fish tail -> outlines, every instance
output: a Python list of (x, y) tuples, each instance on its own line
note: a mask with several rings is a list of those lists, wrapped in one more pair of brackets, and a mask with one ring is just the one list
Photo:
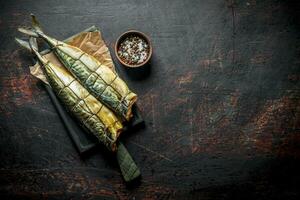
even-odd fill
[(27, 41), (17, 38), (15, 38), (15, 41), (22, 47), (26, 49), (35, 55), (40, 62), (44, 64), (47, 63), (47, 60), (41, 56), (41, 55), (38, 51), (38, 47), (36, 38), (32, 37), (30, 37), (29, 41)]
[(38, 53), (38, 47), (36, 38), (32, 37), (30, 37), (29, 42), (18, 38), (15, 38), (15, 41), (22, 47), (32, 52), (37, 53)]
[(27, 28), (19, 27), (18, 30), (19, 32), (23, 33), (32, 37), (38, 38), (39, 36), (39, 35), (35, 29)]
[(43, 32), (41, 27), (40, 24), (33, 13), (32, 15), (31, 13), (32, 28), (24, 27), (20, 27), (19, 26), (18, 31), (23, 33), (32, 37), (39, 38), (37, 37), (43, 36)]
[(41, 55), (38, 51), (39, 50), (38, 47), (36, 38), (32, 37), (30, 37), (29, 42), (18, 38), (15, 38), (15, 41), (22, 47), (26, 49), (36, 55), (36, 56), (41, 63), (46, 63), (46, 61)]
[(32, 37), (30, 37), (29, 42), (29, 44), (31, 48), (34, 52), (38, 52), (38, 46), (36, 38)]
[(31, 13), (30, 16), (31, 14), (31, 19), (33, 28), (38, 32), (42, 33), (43, 32), (39, 22), (36, 18), (34, 14)]
[(32, 51), (32, 50), (28, 41), (23, 40), (18, 38), (15, 38), (15, 41), (22, 47), (30, 51), (31, 53)]

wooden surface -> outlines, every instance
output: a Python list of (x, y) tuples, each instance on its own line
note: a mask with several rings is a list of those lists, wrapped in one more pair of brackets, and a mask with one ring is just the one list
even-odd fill
[[(205, 0), (185, 1), (181, 0), (129, 1), (79, 1), (75, 0), (61, 1), (12, 1), (0, 2), (0, 170), (0, 199), (168, 199), (299, 199), (300, 168), (300, 126), (299, 119), (300, 109), (299, 92), (300, 72), (299, 1), (285, 0)], [(85, 157), (80, 157), (67, 133), (46, 92), (40, 83), (29, 74), (28, 66), (31, 62), (29, 53), (19, 48), (13, 41), (15, 36), (21, 36), (15, 29), (20, 25), (29, 25), (29, 12), (36, 13), (47, 33), (59, 39), (63, 39), (92, 25), (100, 27), (110, 49), (113, 49), (114, 42), (121, 33), (132, 28), (142, 31), (149, 35), (153, 42), (154, 54), (148, 73), (143, 73), (143, 77), (135, 77), (136, 73), (130, 72), (123, 69), (118, 71), (139, 96), (139, 105), (146, 123), (145, 128), (127, 135), (122, 138), (142, 172), (142, 178), (139, 184), (126, 186), (121, 178), (116, 161), (101, 149)]]

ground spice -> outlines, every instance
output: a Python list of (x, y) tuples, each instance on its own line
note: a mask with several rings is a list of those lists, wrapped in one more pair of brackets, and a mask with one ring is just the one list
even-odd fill
[(137, 65), (142, 63), (148, 58), (149, 54), (149, 44), (143, 38), (136, 36), (129, 36), (123, 40), (120, 44), (118, 50), (118, 55), (122, 60), (124, 62), (127, 64), (132, 65)]

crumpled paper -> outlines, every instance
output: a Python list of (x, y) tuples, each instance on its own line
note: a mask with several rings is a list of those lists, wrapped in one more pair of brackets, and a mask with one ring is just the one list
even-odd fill
[[(97, 59), (104, 65), (108, 66), (110, 68), (114, 71), (115, 71), (115, 67), (112, 60), (109, 50), (104, 41), (102, 38), (101, 33), (100, 31), (96, 31), (92, 32), (84, 32), (80, 33), (71, 39), (65, 42), (73, 46), (75, 46), (79, 48), (85, 52), (93, 56)], [(43, 81), (44, 83), (49, 84), (47, 80), (39, 63), (37, 63), (33, 66), (30, 66), (30, 73), (34, 76)], [(50, 52), (42, 56), (54, 64), (59, 66), (63, 66), (63, 64), (61, 63), (53, 52)]]

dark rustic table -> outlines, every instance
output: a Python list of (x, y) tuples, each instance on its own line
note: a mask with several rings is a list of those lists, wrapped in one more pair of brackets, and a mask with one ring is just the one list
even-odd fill
[[(0, 146), (0, 199), (48, 199), (98, 199), (195, 199), (299, 199), (300, 119), (300, 107), (299, 94), (300, 73), (299, 1), (285, 0), (198, 0), (192, 1), (172, 0), (140, 1), (136, 0), (98, 1), (80, 1), (76, 0), (60, 1), (6, 1), (0, 2)], [(92, 25), (99, 26), (111, 51), (115, 41), (120, 34), (129, 29), (136, 29), (147, 33), (153, 41), (154, 53), (150, 70), (140, 78), (117, 65), (119, 73), (139, 96), (138, 104), (146, 122), (146, 127), (129, 134), (122, 139), (140, 167), (142, 178), (140, 182), (127, 187), (121, 177), (116, 161), (99, 150), (85, 156), (80, 156), (68, 135), (57, 113), (41, 83), (30, 75), (28, 67), (31, 63), (29, 52), (20, 49), (14, 41), (14, 36), (21, 36), (16, 30), (19, 25), (30, 25), (29, 15), (30, 12), (36, 13), (47, 33), (59, 39), (63, 39)]]

